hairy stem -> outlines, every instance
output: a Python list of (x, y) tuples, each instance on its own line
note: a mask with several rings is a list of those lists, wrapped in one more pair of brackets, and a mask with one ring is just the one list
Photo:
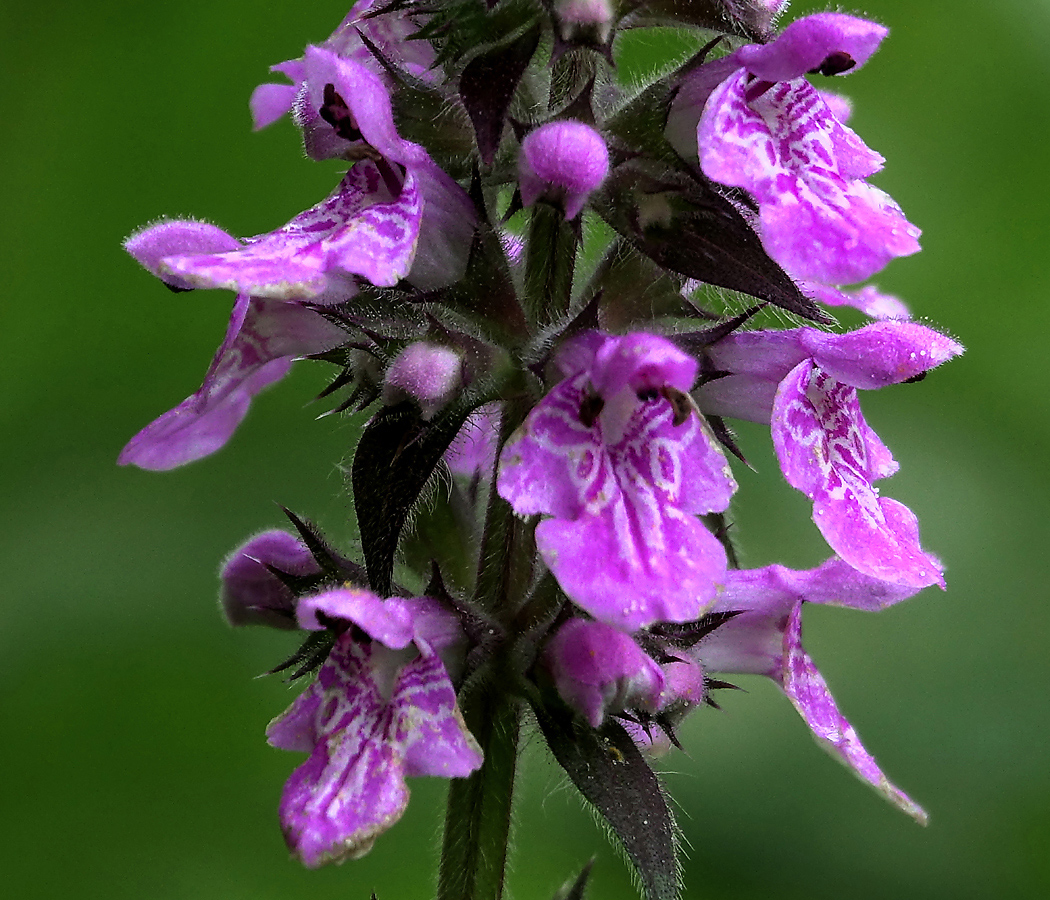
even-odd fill
[(449, 790), (437, 898), (441, 900), (498, 900), (502, 898), (511, 825), (511, 814), (522, 710), (520, 701), (502, 690), (497, 679), (493, 679), (462, 700), (465, 722), (482, 747), (484, 758), (483, 766), (468, 778), (451, 780)]

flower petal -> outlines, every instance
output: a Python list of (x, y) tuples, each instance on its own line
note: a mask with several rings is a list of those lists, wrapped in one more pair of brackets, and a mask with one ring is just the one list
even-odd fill
[(400, 712), (395, 733), (403, 745), (405, 773), (412, 776), (464, 777), (480, 767), (483, 759), (481, 749), (465, 725), (457, 705), (455, 691), (438, 655), (425, 650), (420, 656), (402, 667), (391, 700)]
[(308, 760), (293, 772), (283, 791), (279, 813), (285, 837), (292, 852), (310, 868), (367, 854), (378, 835), (399, 819), (407, 805), (409, 795), (404, 780), (404, 767), (400, 744), (392, 739), (398, 709), (384, 700), (381, 688), (381, 660), (376, 660), (373, 646), (357, 643), (349, 633), (340, 638), (309, 691), (319, 698), (296, 704), (268, 728), (268, 737), (283, 746), (307, 735), (304, 718), (313, 711), (315, 740)]
[(837, 13), (818, 13), (797, 20), (788, 25), (772, 43), (744, 45), (731, 55), (738, 63), (759, 79), (772, 82), (793, 79), (820, 68), (832, 54), (846, 54), (852, 64), (847, 71), (858, 69), (865, 64), (888, 33), (888, 29), (872, 21)]
[(324, 201), (304, 212), (276, 231), (260, 236), (238, 250), (217, 254), (183, 254), (166, 257), (159, 268), (165, 274), (177, 276), (196, 287), (225, 288), (273, 299), (317, 299), (328, 287), (327, 272), (362, 276), (378, 286), (392, 286), (408, 273), (415, 252), (421, 219), (422, 201), (413, 179), (407, 174), (399, 195), (394, 198), (375, 164), (366, 159), (348, 171), (338, 186)]
[(397, 599), (385, 600), (368, 590), (346, 586), (302, 598), (298, 603), (296, 612), (300, 627), (310, 630), (323, 630), (326, 626), (318, 617), (322, 615), (354, 624), (371, 637), (391, 649), (404, 649), (411, 643), (414, 635), (411, 611)]
[(294, 598), (290, 589), (270, 571), (269, 566), (291, 575), (307, 575), (319, 573), (320, 568), (310, 551), (299, 539), (284, 531), (272, 530), (256, 535), (234, 550), (227, 558), (221, 570), (221, 603), (228, 622), (233, 626), (260, 624), (286, 629), (295, 629)]
[(148, 470), (166, 470), (207, 456), (224, 446), (246, 414), (252, 398), (264, 388), (283, 377), (296, 357), (331, 349), (345, 340), (345, 334), (311, 310), (294, 304), (252, 299), (242, 294), (237, 298), (225, 338), (216, 354), (199, 390), (138, 433), (123, 450), (117, 462), (122, 465), (132, 464)]
[(883, 580), (917, 586), (944, 584), (939, 562), (920, 548), (916, 518), (901, 503), (880, 497), (870, 482), (893, 469), (892, 459), (880, 441), (871, 455), (870, 432), (861, 413), (855, 389), (833, 379), (807, 360), (796, 367), (780, 385), (773, 408), (772, 438), (786, 481), (814, 501), (814, 521), (832, 548), (845, 560), (861, 572)]
[(839, 710), (823, 678), (801, 645), (801, 622), (802, 602), (795, 604), (788, 617), (783, 637), (783, 659), (778, 679), (784, 692), (806, 723), (821, 746), (892, 803), (921, 824), (927, 824), (928, 814), (886, 778), (874, 759), (863, 746), (856, 732)]
[(710, 179), (747, 189), (759, 203), (759, 233), (768, 252), (795, 278), (827, 284), (850, 284), (868, 279), (894, 258), (919, 251), (918, 230), (907, 221), (891, 197), (861, 180), (881, 168), (882, 158), (865, 146), (855, 133), (835, 119), (825, 101), (804, 78), (772, 85), (764, 93), (749, 99), (750, 83), (743, 69), (714, 90), (697, 125), (701, 166)]
[(574, 618), (563, 624), (544, 651), (544, 661), (550, 670), (560, 696), (595, 728), (600, 727), (607, 714), (615, 714), (629, 708), (640, 708), (650, 712), (657, 712), (664, 693), (665, 681), (662, 670), (637, 644), (628, 634), (603, 623)]

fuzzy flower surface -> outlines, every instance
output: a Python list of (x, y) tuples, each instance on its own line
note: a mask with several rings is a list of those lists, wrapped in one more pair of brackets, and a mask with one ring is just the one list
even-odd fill
[(599, 620), (630, 633), (656, 620), (684, 621), (698, 617), (714, 600), (725, 573), (726, 557), (723, 547), (696, 516), (725, 509), (737, 485), (706, 424), (683, 397), (695, 380), (698, 364), (665, 338), (639, 333), (616, 338), (592, 331), (571, 342), (561, 354), (561, 368), (567, 375), (537, 406), (502, 452), (496, 489), (519, 515), (548, 515), (536, 528), (537, 549), (569, 597)]
[(821, 285), (841, 285), (861, 282), (882, 269), (891, 259), (918, 252), (919, 229), (907, 221), (897, 204), (884, 192), (865, 181), (881, 169), (885, 161), (835, 116), (840, 104), (829, 101), (803, 77), (811, 71), (833, 76), (861, 68), (889, 32), (877, 23), (837, 13), (821, 13), (794, 21), (772, 43), (745, 45), (722, 59), (703, 65), (681, 90), (671, 117), (672, 140), (685, 144), (689, 120), (696, 122), (696, 145), (702, 171), (716, 182), (745, 189), (758, 204), (757, 230), (768, 252), (796, 279)]
[(451, 681), (439, 653), (456, 638), (456, 627), (431, 599), (384, 600), (366, 590), (343, 588), (299, 600), (297, 615), (302, 628), (322, 630), (322, 621), (338, 620), (348, 626), (338, 638), (314, 683), (266, 730), (269, 743), (281, 749), (310, 753), (309, 758), (288, 778), (278, 810), (286, 839), (294, 855), (310, 868), (367, 854), (377, 837), (400, 818), (409, 800), (406, 776), (464, 777), (481, 765), (481, 752), (462, 720)]

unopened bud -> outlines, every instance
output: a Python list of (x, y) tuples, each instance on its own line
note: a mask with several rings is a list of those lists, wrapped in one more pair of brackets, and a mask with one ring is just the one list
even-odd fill
[(530, 206), (541, 198), (562, 205), (566, 219), (573, 219), (580, 212), (590, 193), (601, 185), (609, 171), (609, 154), (604, 140), (594, 128), (573, 119), (547, 123), (528, 134), (522, 142), (519, 160), (519, 181), (523, 205)]
[(409, 396), (420, 405), (424, 418), (429, 419), (445, 405), (462, 383), (462, 360), (459, 353), (444, 346), (422, 342), (416, 342), (406, 347), (396, 358), (387, 371), (383, 398), (386, 403), (393, 404)]

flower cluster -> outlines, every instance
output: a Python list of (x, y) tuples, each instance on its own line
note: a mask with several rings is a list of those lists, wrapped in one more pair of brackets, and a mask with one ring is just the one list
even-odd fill
[[(874, 485), (896, 472), (897, 462), (863, 417), (860, 393), (916, 380), (963, 350), (955, 340), (910, 318), (904, 303), (865, 283), (896, 257), (917, 252), (919, 231), (889, 196), (868, 182), (884, 163), (846, 124), (848, 101), (812, 83), (860, 69), (888, 34), (880, 24), (835, 12), (808, 16), (774, 31), (782, 0), (738, 0), (684, 5), (645, 0), (625, 14), (606, 2), (359, 1), (329, 39), (272, 68), (290, 83), (262, 84), (250, 98), (257, 129), (291, 114), (309, 158), (348, 163), (332, 194), (279, 228), (243, 239), (200, 220), (162, 220), (127, 239), (128, 253), (172, 290), (222, 289), (236, 294), (228, 330), (199, 390), (134, 436), (119, 461), (161, 471), (208, 456), (230, 440), (254, 397), (304, 357), (337, 367), (326, 395), (342, 410), (371, 413), (356, 443), (350, 480), (360, 531), (360, 557), (344, 556), (295, 514), (295, 532), (265, 531), (233, 552), (221, 573), (228, 621), (305, 631), (302, 647), (279, 670), (314, 680), (266, 733), (273, 746), (309, 754), (286, 784), (279, 815), (291, 851), (309, 867), (363, 854), (406, 808), (408, 775), (469, 779), (517, 728), (528, 703), (555, 756), (624, 843), (645, 885), (678, 874), (647, 871), (640, 845), (661, 838), (669, 815), (642, 754), (679, 744), (678, 723), (736, 673), (765, 674), (781, 688), (820, 742), (864, 780), (920, 822), (926, 813), (886, 778), (839, 709), (800, 639), (806, 602), (876, 611), (944, 581), (942, 564), (921, 545), (916, 515)], [(729, 530), (738, 483), (730, 458), (743, 455), (727, 419), (764, 423), (787, 484), (807, 497), (831, 556), (814, 570), (739, 569)], [(693, 29), (703, 50), (640, 91), (619, 89), (613, 75), (618, 34), (669, 22)], [(827, 307), (853, 306), (871, 321), (852, 330), (839, 329)], [(612, 802), (599, 774), (612, 757), (626, 802)], [(452, 787), (449, 828), (481, 802), (457, 805)]]

